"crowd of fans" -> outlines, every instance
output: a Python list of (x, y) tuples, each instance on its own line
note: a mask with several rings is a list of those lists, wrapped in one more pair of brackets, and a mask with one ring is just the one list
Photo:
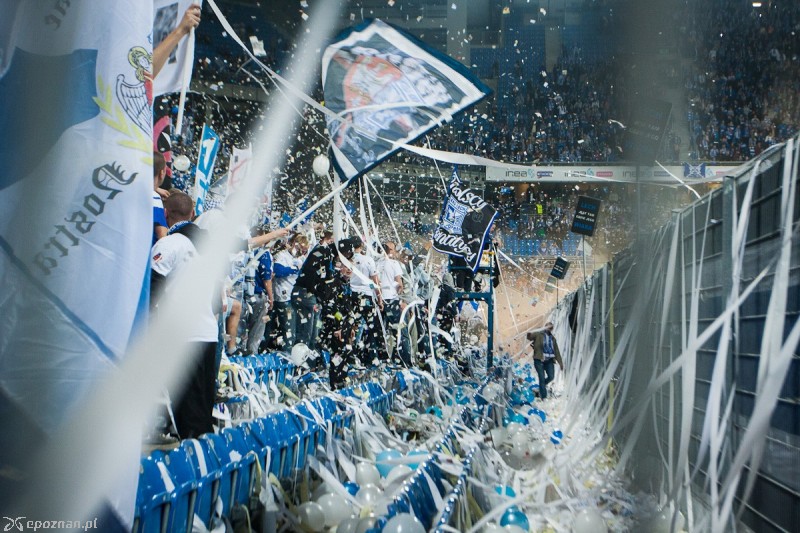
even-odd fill
[(800, 8), (797, 2), (765, 2), (763, 8), (756, 8), (745, 2), (733, 3), (716, 0), (712, 2), (695, 3), (680, 31), (685, 43), (684, 52), (692, 58), (685, 80), (689, 101), (689, 120), (695, 159), (722, 161), (741, 161), (751, 159), (770, 146), (788, 139), (800, 128)]

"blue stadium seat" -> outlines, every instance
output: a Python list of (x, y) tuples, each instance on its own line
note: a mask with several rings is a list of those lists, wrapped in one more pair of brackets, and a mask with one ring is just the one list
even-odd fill
[[(144, 482), (149, 483), (148, 490), (156, 494), (164, 492), (168, 493), (170, 505), (166, 523), (166, 531), (190, 531), (192, 527), (198, 486), (197, 481), (193, 479), (187, 480), (178, 480), (169, 470), (165, 452), (154, 450), (150, 457), (142, 460), (142, 465), (146, 460), (150, 460), (154, 463), (155, 471), (151, 470)], [(142, 483), (142, 475), (139, 482)], [(158, 476), (152, 475), (157, 472)]]
[(149, 457), (141, 458), (133, 529), (133, 533), (161, 533), (166, 529), (169, 523), (168, 519), (171, 505), (170, 495), (164, 486), (156, 461)]
[[(236, 471), (236, 484), (233, 490), (233, 504), (248, 505), (250, 496), (254, 491), (256, 464), (257, 459), (256, 454), (247, 450), (240, 450), (231, 447), (226, 438), (221, 435), (209, 434), (205, 434), (201, 438), (208, 442), (210, 448), (217, 458), (221, 465), (233, 464)], [(237, 458), (232, 457), (232, 452), (236, 452), (235, 457)]]
[(186, 451), (187, 456), (195, 472), (195, 477), (206, 477), (210, 471), (218, 478), (217, 496), (222, 500), (222, 516), (228, 516), (233, 505), (234, 488), (237, 480), (237, 463), (230, 463), (224, 464), (220, 462), (216, 455), (211, 449), (209, 441), (204, 439), (187, 439), (180, 444)]
[(197, 485), (197, 494), (194, 509), (194, 513), (202, 520), (206, 527), (210, 527), (216, 500), (219, 494), (219, 488), (221, 472), (216, 470), (207, 470), (205, 474), (201, 474), (195, 470), (189, 454), (193, 455), (196, 451), (190, 446), (188, 450), (186, 446), (187, 441), (184, 441), (180, 448), (173, 449), (163, 459), (169, 470), (170, 474), (177, 483), (184, 484), (195, 481)]

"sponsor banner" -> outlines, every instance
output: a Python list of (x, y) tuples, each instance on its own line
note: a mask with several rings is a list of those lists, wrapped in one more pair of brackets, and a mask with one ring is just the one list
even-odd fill
[[(551, 183), (574, 182), (636, 182), (636, 166), (537, 166), (525, 167), (518, 165), (504, 165), (498, 162), (497, 166), (486, 166), (486, 181), (502, 182)], [(678, 183), (673, 176), (677, 177), (690, 184), (718, 181), (725, 175), (731, 175), (737, 167), (732, 165), (714, 165), (706, 163), (692, 167), (688, 164), (663, 167), (639, 167), (639, 174), (642, 181), (665, 183)]]

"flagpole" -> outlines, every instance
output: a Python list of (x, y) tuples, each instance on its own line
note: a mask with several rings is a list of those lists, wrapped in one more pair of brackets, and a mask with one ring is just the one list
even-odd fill
[[(176, 121), (175, 134), (179, 137), (182, 132), (182, 128), (187, 91), (190, 81), (193, 61), (189, 61), (189, 50), (194, 50), (195, 40), (195, 28), (191, 27), (186, 46), (186, 53), (184, 57), (183, 73), (182, 78), (182, 85), (179, 100), (178, 109), (178, 113)], [(191, 5), (199, 5), (198, 0), (194, 0)]]

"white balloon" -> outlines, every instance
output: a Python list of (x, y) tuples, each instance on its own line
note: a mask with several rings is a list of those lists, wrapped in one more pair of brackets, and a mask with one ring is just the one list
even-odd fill
[(365, 533), (372, 528), (377, 520), (375, 517), (365, 517), (360, 520), (356, 528), (355, 533)]
[(511, 436), (510, 441), (513, 446), (519, 446), (527, 448), (530, 442), (530, 438), (527, 432), (523, 431), (518, 431)]
[(521, 432), (526, 430), (523, 425), (519, 423), (515, 422), (509, 422), (505, 428), (508, 435), (510, 439), (514, 434)]
[(505, 529), (498, 524), (493, 522), (490, 522), (485, 525), (483, 529), (483, 533), (508, 533)]
[(590, 508), (582, 508), (576, 515), (574, 519), (573, 528), (573, 533), (607, 533), (608, 529), (603, 517), (594, 509)]
[(313, 159), (312, 167), (313, 171), (316, 175), (321, 177), (327, 175), (329, 171), (330, 167), (330, 162), (327, 156), (320, 154)]
[(338, 526), (344, 520), (353, 516), (353, 511), (349, 503), (344, 497), (339, 494), (333, 493), (328, 493), (322, 495), (317, 501), (324, 511), (325, 523), (326, 527)]
[(507, 432), (505, 428), (498, 427), (493, 429), (489, 432), (493, 443), (496, 448), (500, 446), (507, 441), (508, 437)]
[(291, 353), (291, 360), (292, 364), (296, 367), (302, 366), (308, 356), (309, 351), (310, 351), (307, 345), (303, 343), (298, 343), (293, 346)]
[(384, 488), (388, 487), (394, 482), (398, 480), (402, 479), (406, 477), (414, 472), (409, 466), (401, 464), (394, 467), (383, 480), (382, 479)]
[(365, 506), (374, 506), (383, 495), (383, 491), (375, 484), (363, 484), (356, 495), (356, 498), (358, 502)]
[(363, 462), (356, 465), (356, 483), (361, 486), (371, 484), (376, 485), (380, 482), (381, 476), (375, 465)]
[(321, 532), (325, 526), (325, 517), (323, 509), (317, 502), (306, 502), (298, 506), (297, 514), (300, 524), (304, 531), (315, 532)]
[(527, 533), (522, 527), (515, 525), (506, 525), (500, 530), (504, 533)]
[(327, 482), (323, 481), (312, 493), (312, 500), (317, 501), (325, 494), (333, 493), (334, 491)]
[(412, 513), (398, 513), (388, 521), (382, 530), (382, 533), (425, 533), (425, 529), (422, 523)]
[(179, 171), (183, 172), (189, 169), (191, 163), (189, 159), (186, 155), (179, 155), (173, 159), (172, 164), (173, 168)]
[[(652, 531), (655, 533), (671, 533), (672, 517), (672, 512), (668, 509), (661, 509), (653, 518), (651, 524)], [(685, 524), (685, 518), (679, 510), (676, 520), (676, 526), (675, 531), (681, 531)]]
[(361, 519), (353, 517), (354, 518), (347, 518), (339, 523), (338, 527), (335, 529), (336, 533), (355, 533)]

